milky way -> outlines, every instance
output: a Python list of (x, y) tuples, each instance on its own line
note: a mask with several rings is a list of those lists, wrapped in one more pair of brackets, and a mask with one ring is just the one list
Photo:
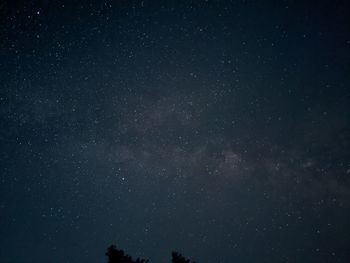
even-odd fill
[(169, 262), (171, 250), (176, 250), (200, 263), (267, 262), (348, 262), (350, 238), (350, 93), (349, 86), (350, 36), (349, 5), (344, 1), (270, 2), (242, 1), (67, 1), (58, 2), (4, 1), (0, 6), (0, 172), (0, 262), (48, 262), (107, 262), (104, 253), (112, 242), (135, 257), (149, 258), (151, 262)]

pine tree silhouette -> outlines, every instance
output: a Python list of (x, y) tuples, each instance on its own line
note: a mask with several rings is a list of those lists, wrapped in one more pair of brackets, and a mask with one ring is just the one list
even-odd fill
[[(117, 249), (115, 245), (111, 245), (108, 249), (105, 255), (108, 257), (108, 263), (148, 263), (148, 260), (138, 258), (134, 261), (131, 256), (128, 255), (122, 250)], [(196, 263), (195, 261), (191, 261), (182, 256), (180, 253), (176, 252), (172, 252), (172, 263)]]
[(108, 263), (148, 263), (148, 260), (138, 258), (134, 261), (131, 256), (128, 255), (123, 252), (125, 251), (117, 249), (116, 246), (112, 245), (107, 249), (106, 255), (108, 258)]
[[(172, 254), (172, 263), (190, 263), (192, 262), (188, 259), (187, 259), (184, 257), (179, 253), (173, 251)], [(196, 263), (194, 260), (192, 263)]]

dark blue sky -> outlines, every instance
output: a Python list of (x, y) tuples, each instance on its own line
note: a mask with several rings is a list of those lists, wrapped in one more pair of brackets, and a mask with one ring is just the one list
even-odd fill
[(347, 1), (50, 1), (0, 1), (0, 263), (89, 263), (106, 262), (105, 251), (112, 242), (134, 257), (149, 258), (151, 263), (170, 262), (170, 251), (177, 250), (200, 263), (317, 262), (349, 263), (350, 223), (350, 7)]

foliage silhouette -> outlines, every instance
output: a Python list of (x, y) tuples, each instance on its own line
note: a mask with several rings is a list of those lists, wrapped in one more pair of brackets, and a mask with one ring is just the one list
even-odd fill
[[(190, 263), (192, 262), (188, 259), (187, 259), (181, 255), (181, 254), (174, 251), (173, 253), (172, 251), (172, 263)], [(192, 263), (196, 263), (194, 260)]]
[(112, 245), (107, 249), (106, 255), (108, 258), (108, 263), (148, 263), (148, 260), (138, 258), (135, 260), (132, 259), (132, 257), (124, 253), (124, 251), (122, 250), (117, 249), (116, 246)]
[[(131, 256), (128, 255), (122, 250), (117, 249), (115, 245), (111, 245), (108, 249), (106, 253), (106, 255), (108, 258), (108, 263), (148, 263), (148, 260), (138, 258), (134, 261)], [(197, 263), (193, 261), (192, 262), (181, 255), (181, 254), (174, 251), (173, 253), (172, 251), (172, 263)]]

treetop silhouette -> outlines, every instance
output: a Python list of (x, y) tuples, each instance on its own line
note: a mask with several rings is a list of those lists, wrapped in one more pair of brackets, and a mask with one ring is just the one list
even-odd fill
[[(172, 263), (190, 263), (192, 262), (188, 259), (187, 259), (181, 255), (181, 254), (174, 251), (172, 253)], [(194, 260), (192, 263), (196, 263)]]
[[(133, 258), (127, 254), (122, 250), (117, 249), (115, 245), (111, 245), (108, 249), (106, 253), (106, 255), (108, 258), (108, 263), (148, 263), (148, 260), (138, 258), (135, 260), (131, 259)], [(197, 263), (193, 261), (192, 262), (184, 257), (179, 253), (178, 253), (174, 251), (172, 253), (172, 263)]]
[(117, 249), (116, 246), (112, 245), (107, 249), (106, 255), (108, 258), (108, 263), (148, 263), (148, 260), (138, 258), (135, 260), (132, 259), (132, 257), (124, 253), (124, 251), (122, 250)]

